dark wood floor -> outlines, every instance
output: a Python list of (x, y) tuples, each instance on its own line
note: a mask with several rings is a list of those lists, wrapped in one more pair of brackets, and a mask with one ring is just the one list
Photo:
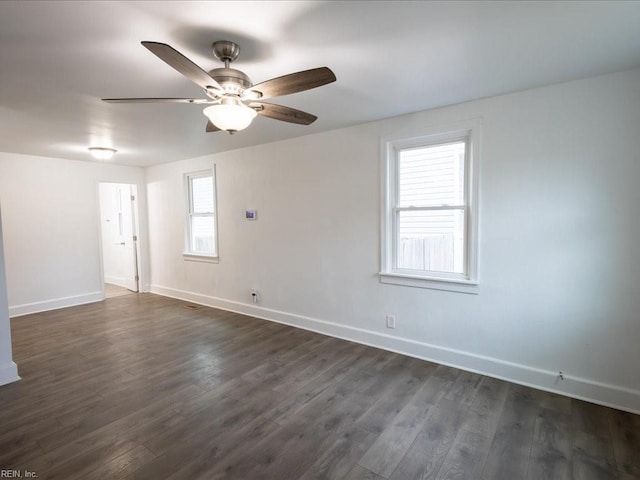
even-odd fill
[(39, 479), (261, 479), (286, 480), (337, 479), (353, 480), (464, 479), (508, 480), (575, 479), (640, 479), (640, 416), (609, 409), (447, 367), (252, 318), (203, 307), (192, 309), (184, 302), (147, 294), (112, 298), (99, 303), (17, 318), (12, 321), (14, 356), (23, 380), (0, 388), (0, 468), (35, 472)]

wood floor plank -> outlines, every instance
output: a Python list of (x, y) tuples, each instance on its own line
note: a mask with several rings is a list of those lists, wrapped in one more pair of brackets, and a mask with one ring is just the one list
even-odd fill
[(619, 480), (639, 480), (640, 478), (639, 476), (632, 475), (622, 472), (624, 473), (620, 473)]
[[(180, 388), (165, 392), (164, 396), (148, 397), (143, 397), (143, 402), (136, 402), (112, 403), (110, 408), (108, 403), (100, 403), (97, 408), (102, 407), (102, 411), (96, 411), (94, 415), (87, 416), (80, 422), (68, 424), (52, 431), (47, 435), (41, 436), (38, 440), (39, 445), (48, 452), (68, 444), (95, 432), (102, 428), (114, 428), (120, 424), (124, 425), (128, 419), (135, 418), (140, 415), (148, 415), (148, 411), (167, 412), (171, 411), (174, 402), (178, 402), (182, 399), (198, 397), (203, 391), (192, 385), (185, 385)], [(153, 408), (155, 403), (157, 407)]]
[(48, 480), (71, 480), (88, 478), (89, 474), (96, 469), (136, 449), (139, 445), (133, 442), (123, 441), (114, 441), (97, 448), (83, 451), (81, 455), (74, 456), (68, 460), (55, 465), (44, 465), (39, 462), (35, 462), (34, 471), (38, 472), (38, 478), (44, 478)]
[[(158, 432), (142, 441), (145, 447), (157, 455), (162, 454), (171, 449), (175, 444), (176, 439), (180, 439), (181, 442), (189, 442), (191, 437), (198, 434), (204, 430), (215, 431), (220, 426), (234, 421), (235, 420), (241, 421), (243, 404), (236, 400), (223, 397), (219, 397), (217, 401), (211, 403), (207, 406), (199, 411), (188, 416), (180, 415), (175, 415), (176, 421), (164, 428), (162, 432)], [(242, 423), (246, 423), (245, 419)]]
[[(483, 435), (477, 432), (461, 429), (455, 439), (434, 480), (477, 480), (480, 476), (490, 447), (492, 437)], [(539, 477), (539, 479), (550, 479), (555, 477)]]
[(104, 461), (106, 457), (96, 456), (96, 452), (111, 453), (118, 456), (141, 444), (146, 440), (167, 428), (179, 420), (172, 408), (174, 402), (182, 396), (191, 394), (190, 390), (185, 389), (168, 396), (159, 398), (144, 409), (133, 412), (117, 420), (83, 435), (71, 435), (55, 448), (38, 458), (35, 464), (40, 471), (58, 471), (61, 465), (67, 465), (59, 471), (75, 470), (76, 466), (88, 463), (86, 459), (90, 458), (92, 462)]
[(575, 430), (596, 436), (605, 439), (611, 438), (610, 421), (610, 409), (602, 406), (577, 400), (572, 400), (572, 425)]
[(468, 431), (491, 437), (492, 438), (500, 418), (508, 390), (509, 384), (501, 380), (484, 377), (478, 388), (477, 393), (467, 412), (461, 428)]
[(43, 451), (38, 444), (37, 440), (43, 432), (53, 431), (61, 427), (61, 425), (56, 418), (49, 417), (30, 421), (28, 420), (15, 419), (9, 426), (7, 423), (3, 424), (3, 429), (0, 433), (0, 465), (14, 465), (21, 464), (27, 460), (41, 455)]
[(478, 388), (482, 382), (482, 376), (478, 374), (470, 372), (463, 371), (462, 370), (449, 390), (445, 393), (444, 398), (448, 399), (465, 411), (470, 407), (478, 392)]
[(424, 384), (394, 419), (392, 423), (378, 438), (374, 444), (367, 452), (358, 463), (363, 467), (388, 479), (398, 465), (425, 424), (429, 410), (452, 386), (460, 372), (449, 367), (439, 366)]
[(531, 389), (516, 385), (510, 385), (501, 416), (483, 471), (482, 480), (508, 479), (515, 480), (522, 480), (526, 479), (530, 457), (536, 419), (540, 408), (536, 402)]
[(174, 444), (171, 448), (167, 448), (154, 459), (137, 469), (131, 477), (137, 480), (150, 480), (176, 478), (195, 478), (203, 472), (218, 464), (240, 444), (244, 445), (258, 441), (278, 427), (277, 425), (269, 422), (258, 416), (242, 427), (234, 427), (226, 428), (220, 425), (209, 428), (202, 428), (185, 438), (177, 438), (172, 436)]
[(114, 480), (130, 478), (137, 469), (138, 469), (157, 457), (145, 447), (140, 445), (116, 457), (88, 473), (86, 477), (98, 479), (110, 479)]
[[(311, 351), (305, 354), (297, 353), (297, 358), (279, 366), (277, 363), (265, 363), (239, 377), (245, 382), (239, 382), (238, 386), (227, 394), (238, 399), (253, 395), (266, 388), (289, 394), (295, 392), (344, 359), (342, 352), (350, 347), (345, 343), (330, 350)], [(328, 336), (324, 344), (330, 343)]]
[(392, 480), (417, 479), (435, 479), (463, 423), (468, 408), (477, 393), (481, 378), (480, 376), (467, 372), (462, 372), (430, 409), (424, 426), (409, 449), (391, 475)]
[(33, 470), (39, 479), (246, 480), (398, 480), (423, 479), (547, 480), (638, 480), (640, 416), (614, 410), (283, 325), (210, 308), (150, 294), (132, 294), (85, 305), (20, 317), (11, 321), (13, 347), (22, 381), (0, 387), (0, 469)]
[(322, 426), (316, 425), (309, 426), (297, 423), (284, 426), (280, 428), (278, 433), (267, 438), (252, 451), (250, 463), (251, 467), (243, 478), (262, 478), (267, 479), (298, 478), (315, 463), (317, 456), (324, 456), (341, 436), (343, 426), (338, 418), (332, 418)]
[(358, 346), (354, 346), (352, 353), (349, 357), (343, 360), (316, 378), (313, 382), (306, 385), (295, 392), (290, 392), (270, 414), (271, 420), (282, 423), (293, 416), (321, 394), (335, 385), (344, 381), (348, 382), (358, 374), (357, 372), (373, 369), (379, 359), (383, 359), (386, 356), (378, 350), (368, 347)]
[(377, 435), (369, 431), (364, 430), (354, 425), (353, 427), (345, 430), (331, 447), (322, 455), (318, 459), (298, 480), (309, 480), (340, 479), (345, 477), (350, 471), (356, 463), (376, 439)]
[(503, 410), (510, 384), (501, 380), (484, 377), (478, 387), (477, 392), (469, 408), (465, 413), (457, 435), (437, 475), (437, 480), (454, 478), (475, 480), (481, 477), (482, 471)]
[(349, 473), (343, 480), (382, 480), (384, 478), (364, 468), (359, 465), (355, 465), (353, 469)]
[(576, 480), (613, 480), (619, 477), (612, 445), (606, 440), (598, 436), (580, 431), (576, 431), (573, 437), (573, 478)]
[[(443, 398), (430, 410), (426, 423), (390, 476), (391, 480), (428, 479), (435, 479), (457, 435), (462, 421), (463, 411), (451, 400)], [(387, 476), (390, 469), (379, 472), (382, 476)]]
[[(186, 440), (191, 450), (184, 455), (175, 456), (173, 451), (167, 452), (171, 456), (177, 459), (179, 468), (173, 473), (165, 478), (169, 480), (192, 479), (210, 479), (212, 474), (229, 454), (239, 449), (243, 449), (250, 445), (256, 444), (280, 427), (262, 417), (256, 417), (241, 426), (230, 426), (215, 430), (214, 436), (211, 432), (201, 431), (196, 436)], [(136, 477), (152, 480), (159, 477), (155, 476), (140, 476)], [(148, 475), (151, 471), (147, 468), (143, 471)]]
[(631, 414), (626, 412), (612, 411), (610, 416), (611, 422), (612, 441), (618, 469), (622, 474), (640, 479), (640, 416)]
[(407, 366), (401, 365), (402, 370), (393, 373), (387, 393), (382, 392), (375, 404), (357, 421), (359, 427), (377, 434), (382, 433), (416, 393), (430, 375), (435, 369), (437, 365), (426, 362), (420, 362), (410, 359), (414, 361)]
[(367, 380), (358, 381), (352, 392), (346, 393), (343, 387), (333, 386), (325, 390), (308, 403), (293, 416), (281, 420), (280, 427), (261, 442), (247, 446), (240, 451), (233, 454), (208, 474), (212, 478), (238, 479), (245, 478), (262, 478), (266, 479), (297, 478), (313, 465), (317, 457), (323, 455), (357, 419), (368, 409), (375, 399), (363, 393), (369, 388), (380, 387), (375, 378), (361, 377)]
[[(13, 407), (11, 410), (3, 410), (0, 416), (0, 421), (5, 425), (9, 425), (18, 418), (23, 420), (32, 419), (38, 419), (49, 416), (55, 412), (68, 412), (80, 408), (86, 404), (100, 399), (99, 395), (90, 390), (86, 390), (83, 386), (75, 386), (67, 388), (63, 385), (59, 385), (55, 388), (49, 389), (47, 393), (30, 395), (29, 393), (20, 396), (11, 402)], [(23, 401), (27, 397), (29, 401)], [(50, 380), (55, 382), (55, 379)]]
[(570, 414), (562, 411), (543, 409), (536, 420), (527, 478), (531, 480), (546, 478), (557, 480), (570, 480), (572, 476), (572, 453), (571, 420)]

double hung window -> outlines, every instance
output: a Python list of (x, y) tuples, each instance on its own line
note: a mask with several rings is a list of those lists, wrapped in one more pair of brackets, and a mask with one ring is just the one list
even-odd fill
[(477, 293), (477, 128), (471, 127), (436, 130), (417, 137), (384, 140), (382, 145), (384, 185), (381, 280), (386, 283)]
[(185, 179), (187, 198), (187, 206), (186, 233), (185, 238), (186, 246), (185, 257), (194, 257), (213, 258), (217, 257), (215, 186), (215, 181), (213, 171), (209, 170), (186, 174)]

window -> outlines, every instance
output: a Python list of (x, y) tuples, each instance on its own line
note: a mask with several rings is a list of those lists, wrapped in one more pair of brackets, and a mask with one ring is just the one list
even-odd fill
[(186, 244), (185, 259), (209, 261), (217, 257), (215, 193), (214, 175), (213, 171), (209, 170), (187, 174), (185, 178), (187, 197)]
[(434, 129), (420, 136), (408, 138), (382, 140), (384, 186), (381, 281), (385, 283), (477, 293), (477, 194), (478, 132), (477, 121), (447, 129)]

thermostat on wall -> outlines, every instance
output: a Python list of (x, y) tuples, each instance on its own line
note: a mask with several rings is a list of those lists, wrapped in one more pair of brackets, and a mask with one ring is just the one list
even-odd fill
[(257, 218), (257, 211), (255, 210), (246, 210), (245, 213), (245, 218), (248, 220), (256, 220)]

